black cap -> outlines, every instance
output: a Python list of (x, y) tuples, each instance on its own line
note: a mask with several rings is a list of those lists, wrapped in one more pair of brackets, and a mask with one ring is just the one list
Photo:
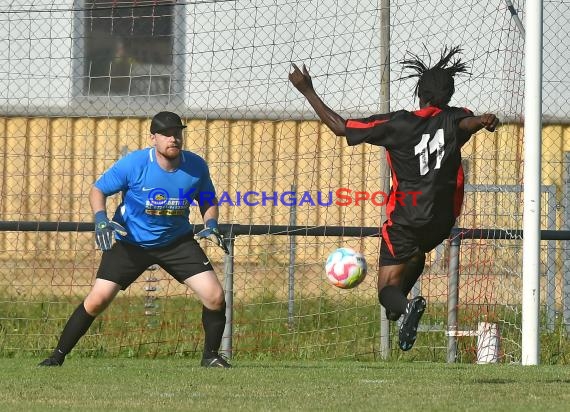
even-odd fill
[(182, 124), (181, 118), (176, 114), (172, 112), (164, 111), (160, 112), (153, 117), (151, 122), (150, 131), (153, 134), (165, 130), (173, 128), (178, 128), (182, 129), (188, 127)]

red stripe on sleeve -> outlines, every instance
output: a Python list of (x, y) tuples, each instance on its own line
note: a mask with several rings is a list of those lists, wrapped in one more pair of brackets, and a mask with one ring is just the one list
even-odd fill
[(355, 120), (347, 120), (346, 125), (347, 128), (362, 129), (371, 128), (377, 125), (387, 122), (389, 120), (385, 119), (387, 120), (375, 120), (371, 122), (363, 122)]

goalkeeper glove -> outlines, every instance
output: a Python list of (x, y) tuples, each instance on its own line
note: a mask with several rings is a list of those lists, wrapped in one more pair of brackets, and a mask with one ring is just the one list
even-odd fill
[(209, 219), (205, 224), (205, 228), (198, 232), (195, 236), (196, 239), (205, 239), (215, 244), (221, 248), (226, 254), (230, 254), (229, 250), (225, 242), (223, 237), (220, 233), (218, 229), (218, 222), (214, 219)]
[(116, 230), (120, 235), (125, 236), (127, 235), (126, 229), (121, 225), (113, 221), (110, 221), (104, 211), (100, 211), (95, 214), (95, 238), (97, 246), (103, 251), (107, 251), (111, 248), (113, 240), (113, 235)]

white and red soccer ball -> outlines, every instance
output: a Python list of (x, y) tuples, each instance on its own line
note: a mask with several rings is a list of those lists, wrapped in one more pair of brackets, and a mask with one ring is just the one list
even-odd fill
[(325, 267), (327, 279), (331, 284), (339, 288), (346, 289), (354, 288), (363, 281), (367, 273), (367, 266), (366, 261), (363, 255), (350, 248), (343, 247), (335, 250), (328, 256)]

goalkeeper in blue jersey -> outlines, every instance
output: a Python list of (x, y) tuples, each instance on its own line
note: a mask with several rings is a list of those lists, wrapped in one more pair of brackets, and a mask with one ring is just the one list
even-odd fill
[[(86, 298), (71, 315), (51, 356), (41, 362), (39, 366), (61, 366), (65, 357), (87, 331), (95, 318), (110, 304), (120, 290), (124, 290), (132, 283), (151, 265), (158, 264), (179, 282), (187, 285), (202, 302), (202, 323), (206, 334), (201, 366), (229, 368), (229, 363), (218, 354), (226, 321), (224, 292), (209, 260), (196, 239), (209, 239), (229, 254), (225, 241), (218, 230), (218, 206), (214, 188), (206, 162), (198, 155), (182, 149), (184, 124), (176, 113), (160, 112), (153, 117), (150, 128), (152, 147), (132, 152), (118, 161), (95, 182), (89, 194), (89, 200), (94, 214), (96, 243), (103, 252), (95, 283)], [(204, 228), (194, 236), (189, 219), (190, 207), (194, 204), (198, 205), (204, 221)], [(110, 221), (106, 208), (106, 198), (120, 192), (124, 198)]]
[[(382, 226), (382, 240), (380, 251), (377, 291), (380, 304), (385, 307), (387, 319), (395, 321), (402, 317), (399, 333), (399, 347), (405, 351), (410, 350), (415, 343), (418, 325), (426, 306), (426, 300), (420, 295), (408, 301), (407, 296), (422, 273), (425, 265), (425, 255), (448, 237), (462, 206), (464, 178), (461, 162), (461, 147), (468, 141), (472, 134), (484, 128), (493, 132), (500, 120), (490, 112), (476, 117), (470, 110), (458, 107), (450, 107), (449, 103), (454, 92), (454, 75), (466, 72), (466, 64), (456, 57), (461, 51), (458, 47), (444, 50), (439, 61), (430, 67), (416, 56), (402, 62), (405, 68), (414, 70), (410, 77), (418, 77), (415, 93), (419, 99), (420, 109), (415, 111), (401, 110), (383, 114), (376, 114), (364, 119), (344, 119), (326, 105), (314, 90), (311, 77), (305, 66), (301, 69), (294, 65), (294, 69), (289, 78), (294, 87), (302, 93), (324, 123), (338, 136), (346, 136), (348, 145), (367, 144), (386, 147), (387, 161), (391, 169), (392, 185), (387, 206), (387, 219)], [(398, 198), (398, 193), (416, 193), (415, 202), (405, 202)]]

